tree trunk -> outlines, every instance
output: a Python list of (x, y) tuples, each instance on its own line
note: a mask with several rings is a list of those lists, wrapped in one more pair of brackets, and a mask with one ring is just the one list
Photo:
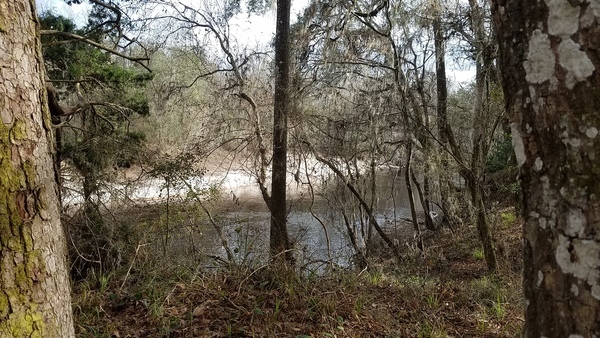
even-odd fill
[[(436, 12), (433, 24), (436, 71), (436, 111), (439, 139), (442, 146), (448, 148), (449, 140), (448, 141), (449, 127), (447, 117), (447, 82), (445, 60), (445, 42), (441, 20), (440, 6), (439, 1), (436, 1)], [(438, 181), (439, 185), (440, 198), (444, 215), (448, 221), (449, 227), (454, 228), (454, 223), (458, 223), (454, 214), (450, 199), (450, 195), (452, 191), (450, 183), (451, 176), (448, 174), (449, 160), (447, 151), (442, 149), (439, 153), (441, 158), (441, 170)]]
[(411, 141), (408, 141), (406, 147), (406, 165), (404, 173), (405, 175), (405, 183), (407, 188), (407, 192), (409, 203), (413, 228), (415, 232), (415, 238), (417, 241), (417, 248), (422, 251), (424, 250), (422, 237), (417, 215), (412, 187), (411, 178), (412, 168), (411, 170), (412, 150), (412, 145)]
[(472, 205), (474, 210), (474, 219), (479, 238), (482, 244), (487, 267), (489, 272), (495, 272), (497, 265), (497, 261), (494, 249), (494, 245), (490, 227), (487, 218), (487, 207), (485, 203), (484, 192), (482, 186), (483, 182), (476, 178), (475, 173), (474, 172), (472, 179), (468, 182), (471, 198)]
[(270, 250), (272, 258), (283, 256), (288, 263), (294, 261), (287, 229), (286, 187), (287, 165), (287, 118), (290, 99), (289, 91), (290, 53), (289, 39), (290, 31), (290, 0), (277, 0), (277, 15), (275, 45), (275, 70), (274, 121), (272, 179), (272, 184), (270, 204), (271, 218), (270, 241)]
[(597, 1), (568, 2), (568, 1), (499, 0), (493, 2), (493, 16), (500, 43), (500, 61), (507, 108), (511, 116), (513, 141), (520, 172), (524, 202), (524, 295), (526, 307), (524, 337), (600, 337), (600, 136), (597, 131), (600, 127), (600, 8)]
[(465, 179), (470, 190), (472, 205), (474, 209), (474, 218), (479, 237), (483, 247), (487, 267), (490, 272), (495, 272), (497, 263), (494, 247), (493, 239), (486, 215), (485, 193), (484, 189), (486, 156), (487, 156), (486, 133), (490, 132), (485, 126), (485, 120), (489, 118), (489, 112), (486, 108), (489, 97), (486, 92), (486, 86), (490, 81), (489, 74), (493, 61), (487, 50), (483, 12), (477, 0), (469, 0), (470, 11), (475, 40), (473, 44), (476, 54), (475, 96), (473, 127), (472, 153), (469, 174)]
[[(430, 201), (426, 199), (425, 195), (417, 178), (413, 171), (411, 171), (411, 179), (417, 190), (418, 196), (419, 196), (419, 200), (423, 208), (424, 216), (424, 222), (426, 230), (434, 231), (438, 230), (435, 225), (431, 214)], [(424, 179), (425, 183), (428, 181)]]
[(34, 1), (14, 0), (8, 1), (2, 0), (0, 4), (0, 83), (0, 162), (0, 337), (74, 337), (69, 282), (66, 257), (66, 243), (60, 222), (56, 183), (54, 175), (52, 153), (52, 126), (47, 104), (47, 96), (42, 73), (43, 67), (40, 48), (39, 33)]

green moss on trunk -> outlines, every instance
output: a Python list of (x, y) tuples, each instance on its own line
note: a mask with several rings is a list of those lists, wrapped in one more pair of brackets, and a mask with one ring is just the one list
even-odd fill
[(0, 16), (0, 33), (5, 33), (6, 31), (5, 25), (4, 18)]
[[(44, 273), (44, 265), (42, 255), (39, 250), (34, 250), (31, 226), (31, 222), (23, 218), (24, 209), (28, 209), (27, 196), (34, 196), (38, 194), (28, 194), (35, 176), (35, 166), (31, 162), (21, 163), (14, 163), (9, 159), (14, 159), (13, 152), (14, 144), (26, 138), (26, 124), (17, 120), (10, 129), (4, 123), (0, 123), (0, 250), (9, 258), (2, 263), (11, 262), (13, 266), (2, 266), (4, 278), (8, 278), (9, 285), (0, 285), (0, 337), (43, 337), (44, 321), (42, 312), (38, 310), (33, 295), (36, 280)], [(41, 205), (36, 201), (35, 205), (37, 210)], [(19, 200), (19, 196), (24, 196), (25, 200)]]
[(30, 311), (22, 312), (10, 315), (7, 322), (3, 324), (0, 324), (0, 333), (2, 336), (13, 337), (43, 337), (43, 332), (44, 324), (43, 317), (40, 312), (32, 309)]

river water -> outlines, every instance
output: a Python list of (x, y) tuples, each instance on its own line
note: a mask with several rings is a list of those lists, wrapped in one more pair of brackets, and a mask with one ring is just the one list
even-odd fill
[[(270, 215), (253, 176), (238, 170), (225, 173), (193, 177), (175, 187), (165, 188), (165, 181), (157, 178), (143, 180), (134, 184), (113, 184), (105, 186), (101, 194), (102, 204), (111, 209), (132, 203), (142, 204), (151, 209), (161, 205), (163, 209), (166, 202), (176, 204), (182, 201), (194, 206), (195, 201), (189, 198), (190, 187), (196, 191), (205, 191), (213, 187), (218, 188), (220, 199), (203, 202), (212, 215), (215, 224), (221, 228), (237, 263), (262, 264), (268, 259)], [(289, 234), (294, 246), (296, 260), (305, 264), (319, 266), (326, 262), (344, 266), (350, 265), (354, 253), (344, 216), (357, 235), (357, 244), (363, 248), (367, 237), (367, 216), (360, 210), (358, 201), (350, 193), (345, 184), (332, 173), (318, 167), (309, 173), (304, 173), (303, 177), (310, 177), (314, 190), (314, 200), (306, 178), (298, 182), (291, 179), (288, 185), (289, 212), (287, 218)], [(170, 215), (166, 222), (164, 212), (155, 214), (155, 219), (149, 221), (161, 224), (152, 230), (165, 233), (166, 241), (157, 240), (152, 243), (157, 251), (161, 250), (175, 261), (190, 258), (196, 261), (208, 256), (226, 258), (226, 253), (219, 235), (214, 226), (202, 210), (196, 209), (194, 213)], [(400, 241), (411, 241), (412, 225), (403, 220), (411, 218), (404, 177), (394, 168), (379, 169), (376, 174), (376, 201), (373, 208), (376, 220), (387, 232), (404, 234)], [(75, 210), (82, 200), (81, 196), (73, 192), (78, 189), (68, 189), (71, 193), (63, 194), (63, 207)], [(365, 200), (371, 204), (369, 179), (364, 174), (353, 181), (358, 190), (367, 191)], [(417, 212), (423, 212), (416, 195)], [(215, 260), (204, 260), (208, 265)], [(372, 236), (378, 236), (373, 228)], [(74, 187), (81, 184), (73, 182)]]
[[(350, 224), (355, 228), (359, 247), (364, 245), (368, 229), (366, 215), (361, 215), (358, 202), (349, 192), (343, 183), (331, 176), (324, 184), (320, 184), (313, 203), (309, 188), (290, 185), (289, 211), (287, 220), (290, 238), (294, 244), (295, 256), (298, 261), (308, 265), (320, 266), (327, 262), (343, 266), (350, 265), (354, 252), (343, 215), (344, 210)], [(266, 262), (269, 244), (270, 215), (257, 187), (252, 185), (246, 185), (223, 191), (221, 201), (213, 205), (213, 218), (222, 227), (237, 262), (260, 264)], [(404, 221), (411, 217), (407, 192), (403, 175), (397, 175), (397, 170), (389, 169), (377, 172), (377, 201), (374, 211), (377, 222), (387, 231), (394, 233), (403, 233), (407, 242), (412, 232), (412, 225)], [(226, 254), (216, 231), (207, 220), (202, 220), (200, 226), (202, 232), (190, 238), (188, 234), (180, 241), (179, 250), (184, 244), (191, 245), (190, 240), (194, 241), (193, 245), (205, 254), (226, 258)], [(417, 211), (423, 211), (416, 195)], [(373, 228), (372, 236), (378, 236)], [(371, 200), (367, 193), (367, 201)]]

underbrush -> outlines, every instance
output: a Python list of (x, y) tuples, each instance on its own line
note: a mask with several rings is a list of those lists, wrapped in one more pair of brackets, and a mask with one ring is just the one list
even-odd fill
[(426, 251), (422, 253), (406, 246), (401, 261), (373, 259), (366, 270), (359, 271), (330, 267), (327, 272), (291, 271), (283, 267), (215, 264), (200, 263), (191, 259), (175, 259), (145, 247), (142, 260), (104, 274), (93, 273), (74, 285), (74, 310), (78, 337), (448, 337), (519, 337), (522, 325), (520, 225), (512, 210), (506, 209), (493, 217), (495, 239), (498, 247), (499, 269), (495, 274), (487, 274), (474, 229), (470, 228), (459, 229), (454, 233), (444, 230), (426, 239)]

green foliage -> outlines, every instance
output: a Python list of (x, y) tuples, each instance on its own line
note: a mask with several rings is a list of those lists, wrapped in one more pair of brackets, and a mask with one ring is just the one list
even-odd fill
[(133, 93), (129, 96), (122, 99), (125, 106), (131, 111), (137, 112), (140, 115), (150, 115), (150, 107), (148, 101), (144, 92), (138, 92)]
[(512, 225), (517, 221), (517, 218), (514, 212), (502, 212), (500, 215), (503, 225), (507, 226)]
[(66, 32), (75, 32), (76, 28), (75, 23), (71, 20), (61, 15), (57, 15), (51, 12), (46, 12), (40, 17), (40, 21), (42, 28), (47, 29), (56, 30)]
[[(60, 35), (42, 35), (42, 41), (44, 58), (49, 77), (53, 80), (95, 80), (97, 84), (107, 84), (118, 89), (124, 89), (131, 85), (142, 86), (152, 78), (152, 74), (121, 66), (106, 52), (76, 39), (64, 37)], [(39, 19), (43, 30), (54, 30), (78, 35), (95, 42), (102, 43), (105, 35), (96, 33), (90, 33), (89, 28), (78, 29), (71, 19), (49, 12), (44, 12)]]
[(494, 313), (497, 319), (503, 319), (506, 313), (506, 309), (505, 306), (506, 302), (506, 298), (503, 294), (501, 290), (498, 290), (496, 294), (496, 298), (492, 303), (492, 307), (494, 311)]
[(520, 184), (517, 178), (518, 174), (518, 168), (516, 164), (516, 159), (510, 134), (503, 134), (501, 139), (496, 142), (489, 153), (486, 164), (486, 171), (488, 175), (489, 189), (494, 192), (493, 197), (501, 201), (505, 201), (519, 205), (520, 188)]
[(485, 258), (485, 254), (483, 249), (482, 248), (478, 248), (473, 251), (473, 257), (478, 260), (484, 260)]
[[(44, 60), (46, 64), (46, 70), (50, 79), (65, 79), (69, 77), (68, 74), (72, 72), (71, 67), (71, 60), (76, 59), (75, 54), (82, 45), (73, 43), (63, 43), (62, 39), (55, 35), (42, 35), (42, 40)], [(42, 29), (53, 30), (70, 33), (79, 33), (73, 21), (60, 15), (56, 15), (50, 12), (45, 12), (39, 18)]]
[[(145, 134), (138, 132), (127, 132), (119, 133), (115, 132), (103, 137), (102, 135), (85, 138), (81, 134), (66, 133), (61, 150), (61, 154), (64, 159), (69, 161), (74, 165), (76, 169), (84, 173), (93, 175), (97, 177), (101, 176), (103, 172), (116, 166), (121, 167), (128, 167), (135, 163), (141, 161), (141, 157), (140, 149), (144, 147), (145, 141)], [(97, 124), (102, 124), (99, 120)]]
[(127, 132), (126, 135), (132, 143), (133, 142), (138, 143), (142, 143), (146, 141), (146, 136), (143, 132), (135, 131), (130, 131), (132, 132)]
[(420, 329), (418, 335), (419, 338), (435, 338), (448, 337), (448, 335), (443, 328), (437, 326), (426, 319), (424, 319), (420, 326)]
[(166, 156), (155, 164), (151, 173), (152, 177), (161, 177), (172, 184), (174, 184), (181, 179), (185, 179), (191, 177), (199, 177), (203, 175), (204, 171), (195, 169), (194, 167), (197, 162), (197, 155), (189, 153), (183, 153), (176, 156)]
[(250, 13), (263, 14), (267, 12), (273, 5), (274, 0), (248, 0), (248, 1), (247, 5)]
[(435, 294), (436, 293), (432, 293), (426, 296), (426, 302), (429, 308), (436, 309), (439, 305), (439, 295)]
[[(59, 35), (44, 35), (42, 40), (44, 58), (50, 79), (61, 81), (54, 86), (75, 104), (80, 104), (82, 100), (102, 103), (84, 112), (72, 123), (79, 124), (76, 129), (63, 129), (63, 136), (61, 153), (63, 160), (70, 160), (80, 172), (92, 173), (95, 177), (108, 168), (125, 163), (131, 164), (144, 145), (144, 137), (140, 134), (130, 133), (128, 118), (133, 114), (148, 115), (150, 111), (145, 86), (152, 79), (152, 75), (144, 71), (122, 65), (108, 53), (81, 41), (65, 40)], [(101, 43), (104, 35), (96, 33), (89, 35), (90, 28), (78, 29), (71, 19), (48, 12), (41, 15), (40, 20), (43, 29), (52, 29), (84, 36), (88, 39)], [(101, 15), (114, 15), (97, 13), (97, 18), (107, 19)]]
[[(149, 110), (144, 88), (153, 77), (151, 73), (134, 68), (126, 67), (121, 64), (108, 53), (81, 41), (66, 39), (59, 35), (42, 35), (43, 53), (48, 75), (51, 80), (68, 81), (80, 81), (81, 88), (87, 96), (103, 96), (107, 102), (123, 106), (142, 115), (148, 114)], [(41, 29), (51, 29), (84, 36), (88, 39), (99, 43), (103, 43), (103, 35), (88, 35), (85, 29), (77, 29), (73, 21), (60, 15), (56, 15), (47, 11), (40, 16)], [(72, 92), (75, 87), (74, 83), (61, 84), (61, 88), (57, 88), (65, 92)]]
[[(85, 106), (90, 103), (89, 107), (70, 117), (68, 123), (62, 123), (57, 136), (57, 143), (60, 160), (70, 163), (82, 181), (84, 204), (80, 211), (70, 220), (69, 229), (73, 277), (83, 278), (90, 273), (115, 270), (127, 262), (123, 258), (125, 252), (130, 250), (128, 240), (130, 231), (127, 226), (119, 227), (107, 221), (98, 201), (100, 182), (113, 180), (115, 167), (129, 167), (144, 160), (146, 137), (143, 133), (130, 130), (130, 118), (135, 115), (148, 115), (150, 110), (146, 93), (146, 85), (153, 76), (144, 70), (130, 66), (111, 54), (83, 41), (59, 34), (42, 35), (43, 54), (48, 76), (56, 90), (61, 96), (59, 104), (63, 106)], [(78, 28), (72, 20), (52, 13), (43, 13), (40, 18), (42, 29), (59, 31), (81, 36), (90, 41), (100, 44), (104, 43), (110, 34), (111, 24), (101, 27), (97, 23), (115, 18), (116, 13), (95, 6), (90, 16), (88, 27)], [(54, 116), (54, 123), (66, 122), (66, 118)]]
[(516, 165), (514, 156), (514, 152), (510, 135), (505, 134), (494, 146), (488, 157), (486, 165), (486, 171), (489, 173), (494, 173)]
[(265, 13), (271, 8), (273, 4), (273, 0), (247, 0), (245, 3), (240, 0), (229, 0), (225, 2), (224, 11), (224, 19), (227, 21), (236, 15), (241, 13), (245, 8), (249, 14), (258, 14), (260, 15)]

